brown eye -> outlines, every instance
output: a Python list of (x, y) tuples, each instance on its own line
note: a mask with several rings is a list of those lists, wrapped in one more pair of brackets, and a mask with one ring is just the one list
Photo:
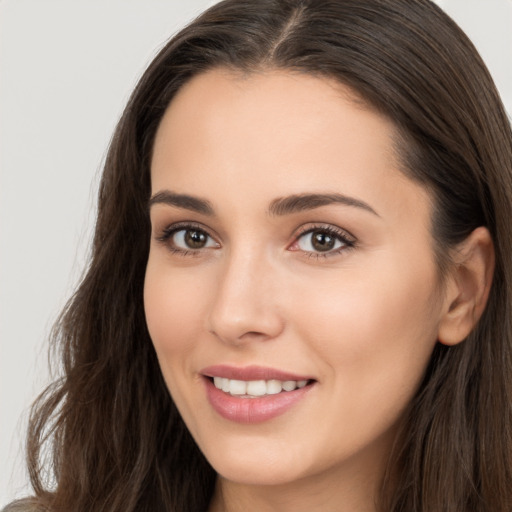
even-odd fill
[(320, 231), (316, 231), (311, 234), (311, 244), (314, 249), (318, 251), (323, 252), (332, 250), (335, 246), (336, 240), (333, 236), (328, 233)]
[(208, 235), (202, 231), (196, 230), (186, 230), (184, 238), (185, 243), (189, 248), (194, 249), (199, 249), (205, 247), (208, 239)]
[(184, 251), (197, 250), (219, 246), (205, 231), (191, 227), (189, 228), (184, 228), (174, 231), (169, 237), (171, 242), (175, 249)]
[(348, 238), (348, 236), (343, 232), (337, 230), (318, 227), (320, 228), (314, 228), (304, 233), (298, 237), (294, 245), (295, 250), (300, 250), (307, 253), (318, 254), (336, 253), (337, 251), (354, 245), (354, 241)]

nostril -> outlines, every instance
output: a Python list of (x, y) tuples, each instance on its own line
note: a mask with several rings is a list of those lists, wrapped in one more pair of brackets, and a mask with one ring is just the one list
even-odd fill
[(266, 336), (264, 333), (255, 331), (248, 331), (242, 336), (253, 337), (261, 337)]

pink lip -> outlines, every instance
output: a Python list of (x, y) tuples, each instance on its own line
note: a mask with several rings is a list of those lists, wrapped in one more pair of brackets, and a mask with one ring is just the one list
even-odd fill
[(314, 383), (294, 390), (273, 395), (268, 395), (258, 398), (245, 398), (234, 396), (217, 389), (209, 377), (215, 376), (232, 379), (249, 380), (310, 380), (309, 378), (273, 369), (253, 366), (243, 368), (239, 368), (221, 365), (206, 368), (202, 370), (208, 401), (216, 412), (225, 419), (238, 423), (251, 424), (267, 421), (283, 414), (304, 398), (313, 387)]
[(309, 376), (303, 376), (275, 369), (257, 366), (235, 367), (227, 365), (215, 365), (204, 368), (200, 372), (201, 374), (210, 377), (221, 377), (230, 379), (245, 380), (279, 380), (283, 381), (292, 380), (296, 381), (305, 380), (315, 380)]

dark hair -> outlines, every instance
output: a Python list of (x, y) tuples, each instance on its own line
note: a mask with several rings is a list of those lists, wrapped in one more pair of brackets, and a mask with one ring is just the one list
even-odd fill
[[(82, 282), (55, 329), (54, 338), (62, 354), (63, 378), (46, 390), (32, 412), (28, 443), (28, 462), (37, 504), (45, 511), (204, 511), (211, 497), (216, 476), (185, 428), (165, 386), (146, 326), (143, 307), (143, 284), (149, 245), (148, 201), (150, 193), (150, 163), (155, 133), (165, 111), (177, 91), (193, 76), (219, 66), (247, 73), (281, 68), (336, 80), (352, 88), (367, 104), (394, 121), (399, 133), (397, 148), (405, 175), (429, 188), (434, 198), (433, 232), (440, 270), (447, 270), (449, 249), (467, 237), (478, 225), (489, 228), (496, 250), (495, 275), (487, 307), (477, 327), (463, 343), (452, 347), (437, 344), (422, 384), (405, 417), (389, 465), (393, 478), (384, 478), (379, 508), (387, 512), (510, 512), (512, 508), (512, 200), (512, 136), (510, 124), (489, 73), (470, 41), (450, 18), (428, 0), (225, 0), (211, 8), (175, 36), (158, 54), (137, 85), (112, 138), (99, 191), (98, 215), (90, 265)], [(45, 444), (51, 447), (54, 487), (46, 488)]]

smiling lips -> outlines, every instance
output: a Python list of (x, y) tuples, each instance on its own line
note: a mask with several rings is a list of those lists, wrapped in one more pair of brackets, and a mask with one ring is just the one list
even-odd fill
[(301, 380), (297, 381), (293, 380), (282, 381), (274, 379), (270, 380), (255, 380), (247, 381), (223, 378), (224, 377), (213, 377), (215, 387), (233, 396), (237, 396), (245, 398), (253, 398), (281, 393), (282, 391), (289, 392), (299, 388), (304, 388), (307, 384), (308, 380)]
[(238, 368), (220, 365), (206, 368), (201, 372), (204, 378), (208, 400), (216, 412), (224, 418), (239, 423), (257, 423), (269, 420), (284, 413), (291, 407), (305, 397), (316, 381), (312, 379), (262, 367), (254, 367)]

